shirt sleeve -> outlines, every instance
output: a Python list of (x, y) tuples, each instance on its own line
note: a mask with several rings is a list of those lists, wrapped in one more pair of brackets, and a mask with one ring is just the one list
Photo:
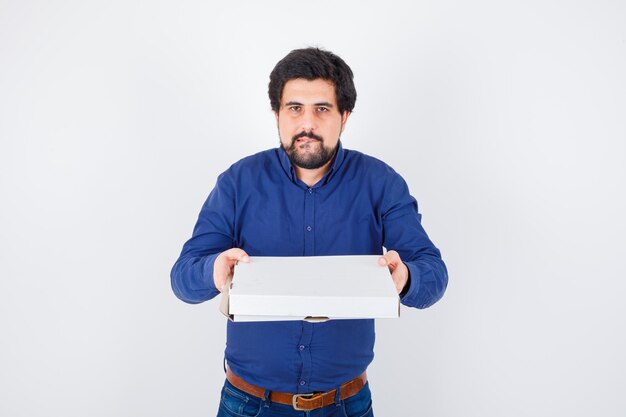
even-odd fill
[(174, 292), (178, 298), (188, 303), (195, 304), (208, 300), (220, 293), (213, 281), (213, 266), (216, 258), (223, 251), (234, 247), (233, 231), (234, 227), (235, 195), (233, 182), (226, 172), (218, 177), (217, 184), (208, 197), (201, 210), (191, 238), (184, 244), (181, 254), (171, 270), (171, 284)]
[(439, 300), (443, 295), (447, 286), (448, 278), (447, 269), (441, 257), (440, 251), (436, 248), (427, 235), (421, 224), (421, 216), (418, 211), (417, 201), (409, 193), (408, 186), (401, 176), (394, 172), (386, 182), (385, 187), (382, 218), (383, 222), (383, 246), (389, 250), (396, 250), (408, 268), (410, 275), (409, 287), (400, 298), (403, 305), (422, 309), (429, 307)]

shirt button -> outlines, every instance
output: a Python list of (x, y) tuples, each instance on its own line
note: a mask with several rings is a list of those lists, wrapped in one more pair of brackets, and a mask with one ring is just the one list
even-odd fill
[(311, 195), (313, 191), (312, 188), (308, 188), (308, 191)]
[(305, 349), (305, 346), (304, 345), (300, 345), (299, 347), (299, 351), (300, 349), (301, 351)]
[(306, 230), (310, 232), (312, 229), (312, 227), (311, 226), (307, 226)]
[(301, 380), (300, 383), (301, 386), (303, 386), (307, 383), (303, 380)]

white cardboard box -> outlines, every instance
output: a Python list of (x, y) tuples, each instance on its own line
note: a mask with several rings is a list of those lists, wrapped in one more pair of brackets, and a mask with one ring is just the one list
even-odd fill
[(331, 319), (370, 318), (399, 318), (399, 298), (387, 267), (377, 264), (379, 255), (362, 256), (271, 257), (250, 257), (250, 263), (240, 263), (235, 267), (234, 278), (222, 296), (221, 311), (233, 321), (307, 320), (312, 321), (323, 321)]

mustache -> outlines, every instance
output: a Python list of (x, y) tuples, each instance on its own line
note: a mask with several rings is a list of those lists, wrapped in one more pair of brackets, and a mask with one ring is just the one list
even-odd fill
[(307, 137), (323, 142), (323, 138), (322, 137), (317, 135), (312, 132), (306, 132), (304, 131), (297, 134), (292, 137), (292, 144), (294, 144), (296, 140), (303, 137)]

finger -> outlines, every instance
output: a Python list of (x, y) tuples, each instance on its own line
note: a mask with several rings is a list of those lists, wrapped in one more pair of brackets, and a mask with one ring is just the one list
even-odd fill
[(380, 259), (385, 260), (386, 264), (395, 263), (400, 259), (398, 254), (394, 251), (390, 251), (382, 255)]
[(378, 260), (379, 265), (384, 266), (386, 266), (385, 265), (389, 267), (390, 271), (394, 271), (398, 265), (400, 262), (401, 264), (401, 259), (399, 255), (396, 251), (390, 250), (392, 251), (389, 251), (384, 255), (380, 258)]
[(383, 257), (391, 264), (396, 264), (401, 261), (399, 254), (394, 250), (389, 250)]
[(390, 272), (392, 272), (396, 269), (397, 265), (390, 262), (389, 261), (389, 260), (383, 257), (381, 257), (380, 259), (379, 257), (378, 264), (381, 266), (387, 266)]
[(249, 257), (245, 251), (239, 248), (232, 248), (222, 253), (227, 257), (228, 260), (237, 261), (247, 262), (249, 261)]

